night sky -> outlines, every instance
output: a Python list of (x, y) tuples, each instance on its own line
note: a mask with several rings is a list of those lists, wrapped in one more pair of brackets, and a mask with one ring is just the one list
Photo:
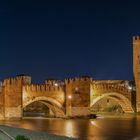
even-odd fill
[(63, 2), (59, 1), (51, 1), (52, 3), (41, 1), (22, 1), (8, 1), (0, 2), (0, 79), (2, 80), (8, 77), (12, 77), (18, 74), (24, 74), (31, 75), (34, 82), (42, 82), (46, 79), (52, 78), (61, 79), (84, 75), (88, 75), (96, 79), (121, 79), (132, 80), (133, 76), (132, 71), (132, 35), (140, 35), (140, 0), (127, 1), (123, 2), (118, 0), (116, 2), (113, 0), (100, 0), (90, 2), (86, 1), (78, 2), (67, 1)]

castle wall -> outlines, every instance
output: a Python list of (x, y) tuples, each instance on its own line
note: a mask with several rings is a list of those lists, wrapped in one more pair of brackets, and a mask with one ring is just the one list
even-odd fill
[[(107, 82), (103, 81), (93, 81), (91, 78), (87, 77), (83, 77), (71, 79), (66, 79), (64, 85), (57, 85), (52, 83), (40, 85), (37, 85), (31, 84), (31, 80), (29, 77), (25, 77), (20, 77), (12, 78), (4, 80), (3, 86), (1, 87), (0, 88), (0, 112), (1, 118), (3, 117), (6, 119), (11, 119), (15, 118), (18, 119), (22, 118), (22, 113), (23, 107), (24, 107), (31, 103), (35, 101), (44, 101), (49, 104), (47, 105), (51, 105), (60, 110), (56, 113), (64, 117), (64, 116), (66, 112), (66, 116), (85, 116), (89, 114), (90, 114), (90, 104), (93, 99), (94, 101), (93, 97), (91, 100), (91, 93), (94, 93), (93, 96), (96, 95), (96, 97), (102, 95), (100, 94), (105, 94), (104, 91), (106, 90), (107, 92), (117, 90), (122, 91), (122, 93), (126, 98), (127, 97), (127, 93), (129, 94), (128, 98), (129, 98), (131, 94), (126, 91), (128, 90), (124, 87), (119, 86), (119, 85), (118, 81), (114, 83)], [(102, 92), (98, 91), (103, 91), (103, 93)]]

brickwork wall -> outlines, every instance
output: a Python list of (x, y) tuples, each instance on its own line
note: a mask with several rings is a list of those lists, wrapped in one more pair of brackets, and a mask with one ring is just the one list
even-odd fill
[(23, 86), (23, 103), (25, 103), (31, 100), (34, 100), (34, 98), (39, 97), (47, 97), (51, 98), (55, 100), (61, 104), (63, 107), (65, 104), (65, 91), (63, 86), (47, 85), (43, 84), (45, 85), (35, 85), (31, 84), (33, 85), (27, 85)]
[(15, 77), (17, 78), (8, 79), (4, 80), (4, 98), (5, 114), (5, 118), (21, 118), (22, 116), (22, 109), (21, 111), (22, 105), (22, 79), (23, 81), (22, 77)]
[(133, 69), (134, 75), (136, 86), (136, 100), (137, 112), (140, 112), (140, 37), (138, 36), (134, 36), (133, 39)]

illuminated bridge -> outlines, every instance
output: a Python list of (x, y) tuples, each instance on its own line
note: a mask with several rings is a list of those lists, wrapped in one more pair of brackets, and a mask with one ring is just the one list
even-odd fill
[(129, 81), (117, 81), (119, 80), (113, 81), (102, 81), (92, 80), (92, 78), (85, 76), (71, 79), (67, 79), (63, 82), (55, 80), (47, 80), (42, 84), (39, 85), (31, 83), (31, 77), (22, 75), (14, 78), (5, 79), (0, 88), (0, 119), (19, 119), (23, 117), (23, 110), (31, 104), (35, 102), (41, 103), (48, 107), (50, 116), (60, 117), (75, 116), (81, 116), (91, 114), (90, 110), (93, 109), (97, 102), (98, 103), (102, 104), (101, 100), (106, 99), (116, 102), (121, 106), (123, 111), (127, 113), (134, 112), (133, 95), (129, 85), (128, 86)]

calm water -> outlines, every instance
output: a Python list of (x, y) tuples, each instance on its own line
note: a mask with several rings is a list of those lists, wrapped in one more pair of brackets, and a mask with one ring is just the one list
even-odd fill
[(31, 130), (42, 131), (48, 131), (55, 134), (59, 135), (63, 135), (71, 137), (76, 137), (80, 139), (81, 140), (131, 140), (139, 136), (140, 136), (140, 117), (130, 117), (128, 118), (100, 118), (92, 120), (84, 119), (73, 119), (69, 120), (57, 119), (24, 119), (21, 121), (0, 121), (0, 124), (4, 124), (7, 125), (12, 126), (29, 129)]

